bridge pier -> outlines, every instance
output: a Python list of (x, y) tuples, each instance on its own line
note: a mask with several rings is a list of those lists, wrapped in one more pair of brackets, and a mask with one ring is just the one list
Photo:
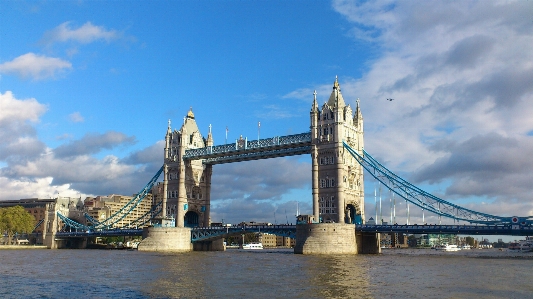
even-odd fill
[(296, 243), (294, 249), (294, 254), (329, 254), (333, 255), (340, 254), (358, 254), (358, 248), (356, 240), (355, 225), (351, 224), (333, 223), (312, 223), (310, 224), (300, 224), (296, 225)]
[(351, 224), (335, 223), (313, 223), (309, 224), (300, 224), (296, 225), (296, 243), (294, 249), (294, 254), (326, 254), (330, 255), (345, 254), (376, 254), (381, 253), (381, 249), (379, 245), (379, 234), (375, 233), (368, 233), (356, 232), (355, 225)]
[(156, 251), (179, 252), (188, 252), (194, 250), (191, 241), (191, 229), (186, 227), (148, 227), (143, 229), (143, 239), (138, 246), (138, 251)]
[(44, 238), (43, 242), (45, 246), (49, 249), (58, 249), (58, 245), (55, 239), (55, 233), (51, 232), (46, 232), (45, 238)]

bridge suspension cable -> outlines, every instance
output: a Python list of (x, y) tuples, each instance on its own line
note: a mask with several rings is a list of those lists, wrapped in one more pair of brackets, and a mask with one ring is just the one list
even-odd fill
[(95, 219), (89, 220), (93, 223), (95, 229), (108, 229), (126, 217), (129, 213), (133, 211), (146, 196), (150, 191), (164, 169), (163, 165), (156, 174), (144, 187), (141, 191), (137, 194), (127, 203), (120, 209), (108, 218), (100, 222), (92, 222)]
[[(63, 215), (58, 210), (57, 214), (60, 219), (68, 226), (77, 230), (83, 230), (85, 231), (97, 229), (110, 229), (115, 224), (122, 220), (138, 206), (150, 191), (161, 174), (163, 172), (164, 166), (162, 166), (150, 181), (145, 185), (141, 191), (137, 194), (120, 209), (108, 218), (102, 221), (98, 221), (86, 213), (84, 215), (87, 220), (92, 226), (89, 226), (79, 223)], [(132, 223), (138, 226), (141, 226), (148, 222), (154, 216), (161, 212), (161, 203), (157, 204), (149, 211), (125, 227), (132, 227)]]
[(424, 211), (429, 211), (439, 216), (442, 216), (456, 220), (465, 221), (472, 223), (487, 224), (505, 224), (510, 223), (533, 224), (533, 216), (519, 217), (518, 218), (497, 216), (468, 209), (448, 202), (429, 193), (424, 191), (403, 179), (382, 165), (363, 149), (363, 156), (350, 147), (347, 143), (343, 142), (344, 146), (351, 155), (377, 180), (387, 187), (394, 193), (411, 203), (419, 207)]

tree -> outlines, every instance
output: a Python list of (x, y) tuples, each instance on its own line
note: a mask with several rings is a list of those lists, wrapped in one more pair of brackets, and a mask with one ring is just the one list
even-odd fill
[(472, 237), (469, 236), (465, 238), (466, 243), (471, 246), (474, 247), (475, 245), (475, 239)]
[(8, 244), (11, 244), (13, 236), (17, 233), (30, 233), (33, 229), (35, 218), (30, 214), (21, 206), (14, 206), (12, 207), (4, 208), (0, 209), (0, 231), (7, 233), (8, 237)]

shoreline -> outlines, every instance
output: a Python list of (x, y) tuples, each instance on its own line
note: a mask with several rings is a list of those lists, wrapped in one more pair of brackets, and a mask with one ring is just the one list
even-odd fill
[(47, 246), (43, 245), (0, 245), (0, 250), (19, 250), (38, 249), (48, 249)]

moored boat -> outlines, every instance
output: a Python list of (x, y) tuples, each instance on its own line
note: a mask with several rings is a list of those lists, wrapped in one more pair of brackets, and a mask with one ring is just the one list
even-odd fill
[(441, 251), (458, 251), (462, 249), (460, 248), (456, 245), (442, 244), (443, 245), (439, 245), (435, 246), (435, 249)]
[(243, 249), (263, 249), (263, 247), (262, 243), (258, 242), (254, 242), (247, 244), (243, 244), (242, 250)]

